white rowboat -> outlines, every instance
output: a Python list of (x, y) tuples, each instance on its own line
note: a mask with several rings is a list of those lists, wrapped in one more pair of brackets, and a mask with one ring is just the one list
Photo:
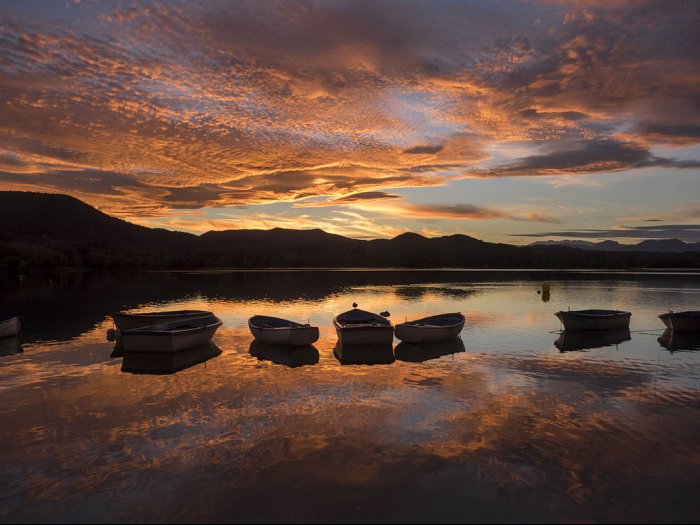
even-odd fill
[(590, 309), (591, 310), (569, 311), (561, 311), (554, 314), (562, 323), (567, 332), (586, 331), (624, 330), (629, 328), (631, 313), (622, 311), (612, 310)]
[(0, 320), (0, 338), (11, 337), (16, 337), (19, 335), (21, 328), (21, 319), (18, 317), (12, 317), (8, 319)]
[(176, 322), (199, 317), (205, 317), (213, 314), (212, 312), (200, 310), (180, 310), (176, 311), (167, 311), (139, 313), (116, 313), (112, 314), (112, 318), (117, 329), (123, 332), (129, 330), (167, 323)]
[(209, 316), (145, 327), (121, 332), (121, 342), (124, 352), (164, 352), (168, 353), (177, 352), (208, 343), (218, 328), (224, 323), (218, 318), (212, 314)]
[(353, 309), (336, 316), (333, 321), (340, 343), (344, 345), (391, 345), (393, 342), (393, 326), (390, 321), (379, 315), (369, 312), (357, 309)]
[(461, 332), (465, 323), (465, 317), (460, 313), (448, 313), (424, 318), (419, 320), (402, 323), (395, 325), (395, 331), (396, 337), (403, 342), (414, 343), (424, 343), (444, 341), (457, 337)]
[(298, 346), (307, 346), (317, 341), (319, 337), (319, 331), (318, 327), (307, 324), (302, 324), (284, 319), (273, 317), (256, 315), (252, 317), (248, 320), (248, 325), (251, 332), (255, 339), (262, 342), (275, 345)]

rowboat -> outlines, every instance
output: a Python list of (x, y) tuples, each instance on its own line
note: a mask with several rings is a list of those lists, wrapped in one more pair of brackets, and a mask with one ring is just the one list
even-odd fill
[(301, 346), (307, 346), (317, 341), (319, 337), (319, 331), (318, 327), (307, 324), (302, 324), (288, 320), (274, 317), (255, 315), (248, 320), (249, 329), (256, 340), (266, 343), (276, 345)]
[(121, 371), (136, 374), (171, 374), (191, 367), (219, 356), (222, 352), (214, 343), (210, 342), (209, 343), (190, 348), (179, 352), (170, 353), (156, 352), (124, 352)]
[(413, 321), (397, 324), (395, 327), (395, 335), (401, 341), (410, 343), (435, 342), (444, 341), (455, 338), (460, 334), (464, 326), (465, 318), (461, 313), (450, 313), (432, 316)]
[(380, 344), (360, 345), (344, 344), (338, 341), (333, 351), (335, 358), (343, 365), (367, 365), (390, 364), (395, 361), (395, 357), (392, 344)]
[(589, 331), (569, 332), (565, 330), (553, 344), (562, 352), (585, 350), (600, 348), (611, 346), (616, 346), (631, 339), (631, 335), (629, 329), (621, 330)]
[(668, 350), (672, 353), (676, 351), (696, 351), (700, 350), (700, 333), (688, 332), (677, 332), (667, 329), (658, 339), (659, 344)]
[(0, 321), (0, 338), (11, 337), (16, 337), (19, 335), (21, 328), (21, 319), (18, 317), (12, 317)]
[(313, 345), (301, 346), (296, 346), (292, 348), (286, 348), (279, 345), (266, 343), (259, 340), (254, 340), (249, 347), (249, 353), (261, 361), (270, 361), (274, 363), (286, 366), (290, 368), (295, 368), (308, 365), (314, 365), (318, 363), (320, 358), (318, 350)]
[(397, 345), (394, 351), (396, 359), (405, 362), (424, 362), (429, 360), (438, 359), (444, 356), (458, 353), (465, 352), (465, 347), (463, 341), (457, 337), (444, 341), (425, 343), (414, 343), (402, 342)]
[(121, 343), (125, 354), (129, 352), (159, 352), (172, 353), (208, 343), (216, 331), (224, 323), (218, 318), (211, 314), (205, 317), (201, 317), (129, 330), (121, 332)]
[(391, 345), (393, 342), (393, 325), (388, 319), (376, 314), (358, 309), (354, 309), (340, 314), (334, 318), (333, 323), (337, 333), (340, 342), (345, 345)]
[(676, 313), (672, 312), (665, 313), (658, 316), (666, 326), (669, 329), (675, 332), (700, 332), (700, 311), (685, 311)]
[(622, 311), (613, 310), (589, 309), (590, 310), (568, 311), (560, 311), (554, 314), (562, 323), (566, 332), (589, 331), (623, 330), (629, 328), (631, 313)]
[(179, 310), (175, 311), (148, 312), (142, 313), (113, 313), (112, 318), (117, 329), (123, 332), (129, 330), (167, 323), (178, 322), (189, 319), (212, 315), (212, 312), (200, 310)]

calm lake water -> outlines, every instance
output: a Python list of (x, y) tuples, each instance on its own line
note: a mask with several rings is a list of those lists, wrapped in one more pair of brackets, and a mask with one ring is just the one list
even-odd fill
[[(364, 522), (379, 521), (634, 522), (698, 522), (700, 516), (700, 350), (699, 338), (665, 338), (657, 315), (667, 310), (700, 309), (700, 274), (509, 272), (467, 271), (292, 271), (207, 274), (102, 275), (98, 274), (33, 275), (1, 282), (0, 315), (20, 314), (26, 318), (20, 354), (14, 341), (0, 341), (0, 522), (63, 521), (105, 521)], [(184, 357), (179, 366), (200, 362), (173, 374), (144, 373), (142, 362), (110, 357), (114, 347), (104, 339), (112, 311), (197, 308), (211, 309), (225, 322), (210, 345)], [(460, 341), (424, 350), (402, 345), (375, 358), (382, 364), (362, 364), (363, 357), (337, 351), (331, 318), (355, 302), (368, 311), (390, 310), (394, 323), (438, 312), (462, 311), (468, 319)], [(313, 349), (288, 352), (253, 345), (245, 320), (254, 313), (275, 315), (319, 324), (322, 337)], [(608, 307), (632, 310), (631, 334), (560, 338), (555, 310)], [(536, 292), (545, 278), (553, 285), (548, 302)]]

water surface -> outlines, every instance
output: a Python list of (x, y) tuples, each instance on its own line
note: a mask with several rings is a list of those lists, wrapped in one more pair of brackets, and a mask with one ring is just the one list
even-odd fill
[[(55, 521), (363, 521), (488, 521), (533, 522), (590, 521), (696, 522), (700, 516), (700, 355), (698, 338), (669, 338), (656, 316), (667, 310), (700, 309), (700, 276), (696, 274), (445, 271), (294, 271), (205, 274), (102, 275), (94, 274), (35, 275), (1, 282), (0, 316), (20, 313), (26, 318), (21, 350), (11, 340), (0, 343), (0, 480), (0, 520), (4, 522)], [(104, 339), (111, 311), (210, 308), (225, 322), (210, 346), (180, 357), (177, 374), (152, 374), (153, 364), (111, 357), (113, 346)], [(330, 320), (355, 302), (368, 311), (389, 310), (395, 323), (439, 312), (462, 311), (468, 319), (460, 341), (425, 349), (402, 345), (386, 351), (369, 366), (361, 356), (339, 355)], [(313, 347), (291, 353), (253, 344), (245, 322), (252, 313), (276, 315), (321, 325), (321, 340)], [(570, 308), (624, 308), (633, 312), (630, 334), (562, 338), (554, 311)], [(536, 292), (544, 278), (553, 284), (549, 298)]]

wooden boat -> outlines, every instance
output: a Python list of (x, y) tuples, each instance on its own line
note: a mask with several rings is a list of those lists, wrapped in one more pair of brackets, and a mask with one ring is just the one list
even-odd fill
[(210, 342), (206, 344), (197, 346), (178, 352), (171, 353), (157, 352), (124, 352), (121, 371), (134, 374), (170, 374), (178, 372), (209, 360), (219, 356), (222, 352), (214, 343)]
[(120, 331), (124, 331), (129, 330), (167, 323), (176, 322), (199, 317), (205, 317), (213, 314), (212, 312), (200, 310), (178, 310), (176, 311), (166, 311), (138, 313), (116, 313), (112, 314), (112, 318), (116, 327)]
[(413, 343), (423, 343), (444, 341), (455, 338), (460, 334), (464, 326), (465, 318), (461, 313), (449, 313), (432, 316), (413, 321), (397, 324), (395, 327), (395, 334), (398, 339), (404, 342)]
[(465, 352), (465, 347), (463, 341), (457, 337), (444, 341), (424, 343), (414, 343), (402, 342), (397, 345), (394, 351), (396, 359), (405, 362), (424, 362), (429, 360), (438, 359), (444, 356)]
[(668, 329), (677, 332), (700, 332), (700, 311), (685, 311), (683, 312), (669, 312), (658, 316)]
[(309, 365), (314, 365), (318, 363), (320, 358), (318, 350), (313, 345), (301, 346), (296, 346), (292, 348), (286, 348), (279, 345), (266, 343), (259, 340), (254, 340), (249, 347), (249, 353), (253, 356), (262, 361), (267, 361), (293, 368)]
[(587, 331), (622, 330), (629, 328), (631, 313), (622, 311), (613, 310), (589, 309), (590, 310), (568, 311), (560, 311), (554, 314), (562, 323), (566, 332)]
[(333, 323), (337, 333), (340, 342), (345, 345), (391, 345), (393, 342), (393, 325), (388, 319), (376, 314), (358, 309), (354, 309), (340, 314), (334, 318)]
[(208, 343), (216, 331), (223, 323), (219, 318), (211, 314), (207, 316), (129, 330), (121, 332), (121, 343), (124, 353), (133, 352), (158, 352), (173, 353)]
[(668, 329), (657, 339), (660, 345), (668, 350), (672, 353), (676, 351), (696, 351), (700, 350), (700, 333), (692, 332), (676, 332)]
[(12, 317), (6, 319), (0, 320), (0, 338), (11, 337), (16, 337), (19, 335), (21, 328), (21, 319), (18, 317)]
[(317, 341), (319, 337), (319, 331), (318, 327), (307, 324), (302, 324), (284, 319), (274, 317), (255, 315), (248, 320), (249, 329), (256, 340), (269, 344), (295, 346), (307, 346)]
[(395, 357), (392, 344), (376, 344), (362, 345), (344, 344), (338, 341), (333, 351), (335, 358), (343, 365), (371, 365), (390, 364), (395, 361)]
[(565, 330), (553, 344), (562, 352), (587, 350), (612, 346), (616, 346), (626, 341), (631, 340), (631, 335), (629, 329), (621, 330), (587, 331), (569, 332)]

